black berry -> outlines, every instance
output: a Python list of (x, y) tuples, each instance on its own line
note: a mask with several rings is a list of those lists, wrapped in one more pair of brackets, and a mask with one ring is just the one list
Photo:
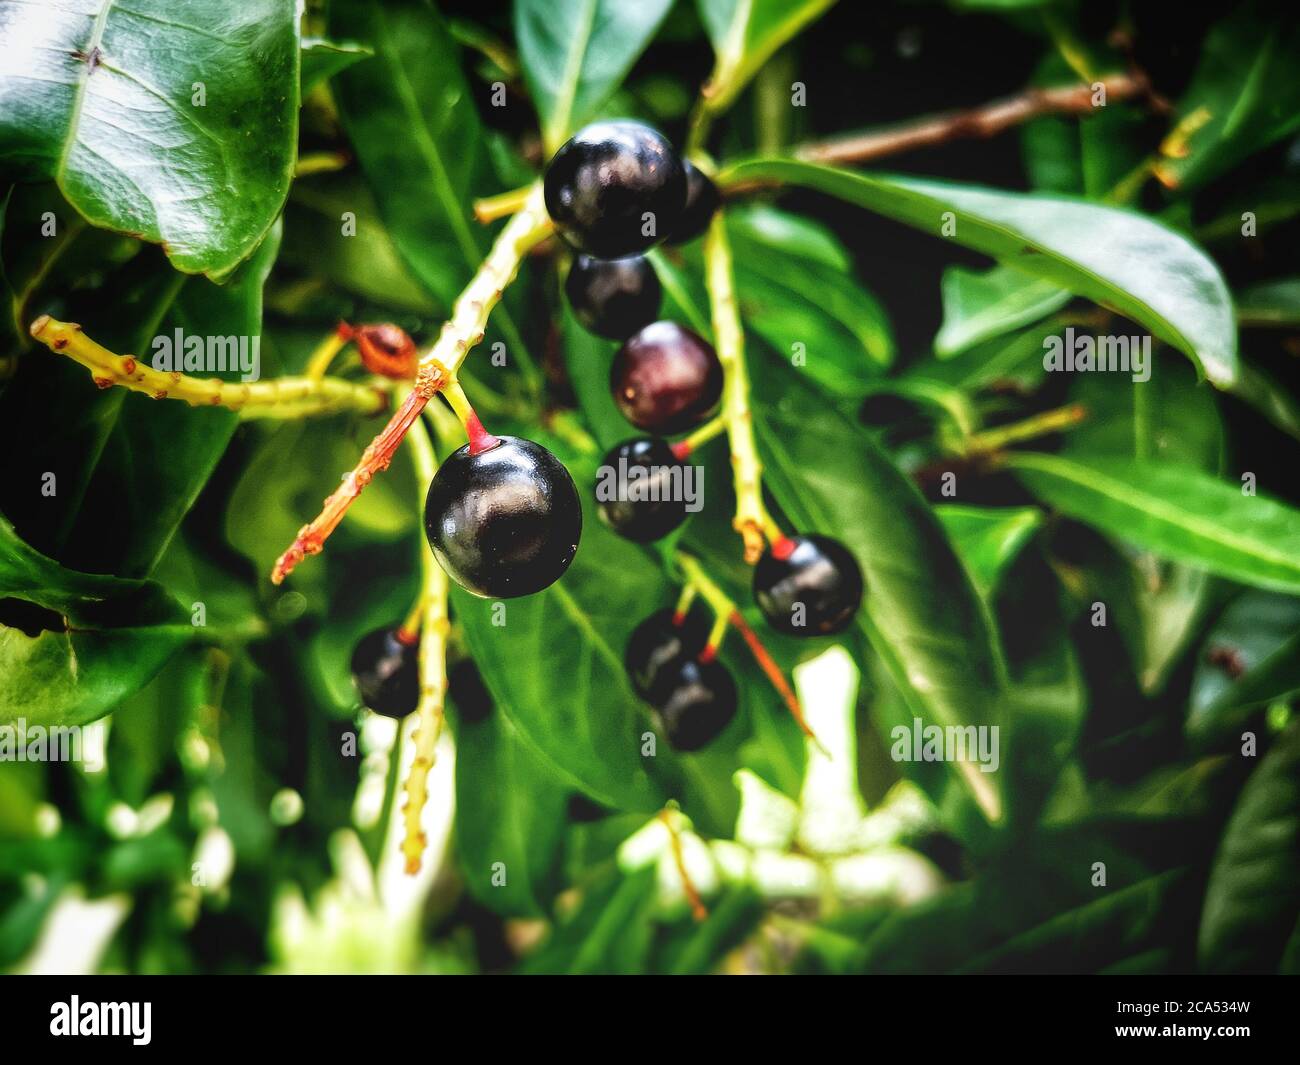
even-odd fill
[(661, 701), (672, 685), (671, 673), (667, 686), (660, 679), (665, 667), (683, 657), (695, 657), (704, 649), (711, 624), (702, 610), (692, 610), (679, 624), (674, 621), (674, 610), (666, 609), (652, 614), (640, 623), (630, 636), (625, 649), (624, 664), (630, 680), (638, 695), (653, 704)]
[(564, 466), (544, 447), (524, 439), (502, 435), (493, 446), (473, 455), (469, 444), (461, 447), (441, 465), (430, 486), (425, 507), (425, 530), (437, 560), (455, 581), (478, 597), (509, 598), (532, 594), (546, 588), (565, 572), (575, 556), (583, 518), (575, 485)]
[(611, 260), (603, 260), (580, 254), (573, 263), (566, 280), (566, 294), (576, 317), (588, 331), (610, 339), (623, 340), (658, 318), (662, 297), (661, 284), (653, 267), (643, 255)]
[(686, 174), (687, 190), (684, 208), (677, 224), (668, 238), (668, 243), (675, 244), (685, 243), (698, 237), (707, 229), (712, 217), (720, 205), (721, 198), (716, 184), (697, 167), (688, 160), (682, 160)]
[(846, 628), (860, 605), (864, 590), (863, 574), (851, 553), (838, 541), (819, 535), (789, 537), (765, 551), (754, 570), (753, 587), (756, 600), (768, 623), (780, 632), (797, 636), (817, 636), (834, 634)]
[(582, 129), (558, 150), (548, 166), (544, 181), (545, 206), (560, 235), (576, 250), (605, 260), (643, 253), (666, 237), (678, 224), (687, 194), (686, 173), (680, 158), (662, 134), (642, 124), (628, 121), (597, 122)]
[(353, 652), (351, 662), (353, 681), (363, 704), (373, 712), (400, 720), (415, 710), (419, 695), (418, 656), (418, 639), (401, 639), (393, 629), (379, 629), (360, 639)]
[(723, 385), (723, 369), (712, 346), (694, 333), (671, 321), (660, 321), (647, 326), (626, 341), (616, 355), (611, 368), (611, 391), (616, 404), (625, 417), (637, 428), (662, 435), (684, 432), (702, 423), (715, 409), (721, 397)]
[(701, 663), (697, 658), (681, 657), (663, 667), (661, 683), (667, 686), (668, 691), (656, 708), (658, 720), (670, 745), (676, 750), (693, 751), (703, 747), (719, 735), (735, 715), (737, 704), (737, 690), (729, 671), (716, 660)]
[(616, 533), (635, 542), (649, 542), (662, 538), (682, 524), (687, 516), (687, 502), (685, 497), (687, 466), (676, 457), (670, 446), (661, 438), (637, 438), (620, 443), (606, 454), (598, 471), (595, 492), (600, 519)]

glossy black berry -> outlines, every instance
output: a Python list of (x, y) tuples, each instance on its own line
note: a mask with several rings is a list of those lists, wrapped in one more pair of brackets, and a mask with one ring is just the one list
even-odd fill
[(566, 279), (566, 295), (577, 319), (588, 331), (610, 339), (624, 340), (658, 318), (662, 297), (661, 283), (651, 263), (643, 255), (605, 261), (580, 254), (575, 260)]
[(358, 642), (352, 654), (351, 665), (353, 681), (363, 704), (373, 712), (400, 720), (415, 710), (419, 695), (418, 656), (418, 639), (402, 640), (392, 629), (381, 629), (369, 633)]
[(677, 225), (669, 236), (668, 243), (679, 244), (688, 242), (703, 234), (721, 203), (720, 191), (712, 180), (688, 160), (682, 160), (686, 172), (687, 190), (685, 204)]
[(737, 706), (737, 690), (729, 671), (715, 659), (703, 664), (697, 658), (681, 657), (663, 667), (661, 682), (669, 689), (656, 708), (656, 716), (670, 745), (679, 751), (695, 751), (706, 745), (720, 734), (734, 717)]
[(425, 530), (437, 560), (456, 582), (477, 596), (495, 598), (510, 598), (532, 594), (549, 586), (565, 572), (575, 556), (583, 522), (577, 491), (567, 470), (548, 450), (528, 440), (503, 435), (494, 446), (474, 455), (466, 444), (442, 464), (430, 485), (425, 508)]
[(638, 542), (648, 542), (661, 539), (684, 522), (688, 513), (687, 509), (688, 467), (675, 456), (670, 445), (660, 438), (637, 438), (619, 444), (605, 455), (597, 472), (595, 491), (599, 516), (607, 526), (624, 538)]
[(711, 625), (703, 610), (691, 610), (679, 625), (675, 623), (673, 609), (665, 609), (651, 614), (634, 629), (625, 648), (624, 663), (629, 678), (638, 695), (652, 704), (662, 701), (672, 686), (672, 677), (665, 686), (661, 678), (664, 667), (684, 657), (695, 657), (704, 649)]
[(795, 636), (818, 636), (838, 633), (848, 626), (859, 606), (864, 592), (863, 575), (853, 555), (838, 541), (818, 535), (792, 537), (766, 550), (753, 571), (753, 588), (756, 600), (768, 623), (778, 631)]
[(648, 126), (628, 121), (597, 122), (582, 129), (555, 153), (544, 176), (545, 206), (561, 237), (578, 251), (603, 259), (614, 259), (646, 252), (678, 226), (687, 191), (686, 173), (680, 157), (662, 135)]
[(671, 321), (660, 321), (647, 326), (628, 339), (618, 351), (611, 367), (611, 390), (615, 403), (626, 418), (637, 428), (662, 435), (681, 433), (699, 425), (714, 411), (721, 397), (723, 385), (723, 369), (712, 346), (694, 333)]

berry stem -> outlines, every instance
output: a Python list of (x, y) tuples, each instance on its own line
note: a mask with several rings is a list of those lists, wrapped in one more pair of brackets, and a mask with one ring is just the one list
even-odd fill
[(708, 911), (699, 892), (689, 874), (685, 864), (684, 855), (676, 818), (682, 816), (674, 810), (664, 809), (658, 815), (668, 830), (673, 856), (694, 920), (701, 922), (707, 919)]
[(474, 456), (489, 450), (500, 443), (499, 439), (486, 431), (457, 380), (453, 378), (444, 386), (443, 394), (464, 428), (469, 444), (469, 453)]
[(346, 345), (352, 337), (352, 328), (346, 323), (341, 322), (337, 327), (324, 337), (309, 357), (303, 376), (313, 380), (321, 380), (336, 356)]
[[(820, 750), (824, 748), (806, 721), (800, 701), (756, 632), (748, 625), (735, 602), (708, 576), (699, 560), (680, 551), (676, 557), (679, 566), (687, 581), (686, 588), (695, 588), (708, 603), (718, 619), (723, 619), (740, 632), (756, 662), (774, 688), (781, 697), (801, 730)], [(707, 649), (713, 646), (714, 652), (709, 658), (716, 656), (717, 646), (711, 632)]]
[(1075, 403), (1040, 413), (1018, 422), (971, 434), (965, 442), (965, 451), (968, 456), (989, 454), (1000, 450), (1010, 444), (1022, 442), (1073, 427), (1087, 418), (1087, 409), (1081, 404)]
[(674, 625), (680, 626), (684, 624), (698, 591), (697, 585), (688, 582), (683, 587), (675, 606), (672, 620)]
[(732, 525), (744, 540), (744, 561), (753, 566), (763, 552), (765, 532), (771, 520), (762, 501), (762, 465), (757, 453), (749, 404), (749, 384), (744, 356), (744, 340), (735, 291), (731, 256), (723, 212), (715, 213), (707, 232), (704, 249), (707, 281), (717, 353), (724, 370), (723, 410), (721, 416), (725, 423), (730, 441), (737, 510)]
[(43, 314), (32, 323), (31, 335), (58, 354), (65, 355), (90, 370), (95, 384), (103, 389), (115, 385), (156, 398), (181, 400), (193, 406), (223, 407), (238, 412), (243, 419), (263, 418), (290, 419), (346, 412), (375, 414), (387, 408), (389, 393), (370, 384), (360, 384), (329, 377), (282, 377), (256, 382), (227, 382), (217, 378), (198, 378), (174, 371), (158, 371), (131, 355), (117, 355), (86, 336), (78, 324), (62, 322)]
[[(446, 648), (449, 626), (447, 605), (449, 585), (447, 575), (438, 564), (425, 538), (421, 536), (422, 590), (417, 608), (420, 645), (418, 659), (420, 690), (412, 739), (415, 745), (414, 757), (403, 787), (406, 801), (403, 810), (405, 832), (402, 845), (406, 872), (411, 875), (419, 872), (427, 840), (421, 826), (422, 815), (428, 796), (428, 776), (436, 760), (437, 746), (443, 728), (447, 685)], [(436, 471), (437, 461), (432, 443), (422, 420), (418, 418), (412, 424), (407, 437), (416, 471), (417, 486), (421, 502)]]
[(532, 186), (524, 186), (489, 197), (481, 198), (474, 201), (473, 208), (475, 218), (478, 222), (486, 224), (517, 213), (522, 210), (532, 190)]
[(386, 426), (367, 447), (356, 467), (345, 476), (342, 486), (327, 499), (320, 515), (301, 529), (295, 541), (277, 561), (270, 579), (278, 585), (306, 555), (318, 553), (348, 508), (373, 477), (388, 466), (398, 445), (431, 398), (453, 378), (471, 348), (482, 340), (490, 312), (516, 276), (522, 259), (529, 249), (550, 234), (553, 228), (544, 206), (540, 182), (531, 188), (526, 205), (502, 230), (476, 274), (458, 298), (451, 318), (445, 323), (437, 340), (421, 354), (412, 391)]
[(719, 416), (710, 420), (683, 439), (672, 444), (671, 448), (675, 456), (680, 460), (684, 460), (706, 443), (725, 432), (727, 428), (726, 418)]

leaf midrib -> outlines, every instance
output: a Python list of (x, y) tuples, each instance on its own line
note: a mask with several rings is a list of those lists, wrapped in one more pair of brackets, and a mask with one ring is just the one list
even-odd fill
[(89, 59), (99, 47), (102, 41), (109, 13), (115, 0), (104, 0), (92, 26), (90, 38), (83, 50), (83, 69), (79, 74), (72, 110), (69, 115), (68, 130), (60, 148), (59, 161), (55, 176), (59, 187), (63, 187), (67, 164), (73, 145), (77, 139), (81, 115), (90, 77), (94, 68)]
[(1056, 476), (1115, 499), (1141, 512), (1157, 518), (1177, 528), (1183, 528), (1211, 542), (1232, 547), (1251, 557), (1278, 565), (1285, 571), (1294, 573), (1298, 571), (1294, 559), (1286, 553), (1273, 553), (1266, 543), (1238, 536), (1232, 529), (1218, 525), (1196, 514), (1167, 505), (1159, 497), (1132, 492), (1127, 485), (1100, 472), (1075, 462), (1061, 463), (1048, 456), (1023, 453), (1011, 461), (1011, 465)]

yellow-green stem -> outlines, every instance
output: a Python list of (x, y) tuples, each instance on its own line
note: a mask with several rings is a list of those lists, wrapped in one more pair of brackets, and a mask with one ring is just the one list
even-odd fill
[(378, 414), (389, 405), (388, 391), (370, 384), (359, 384), (335, 378), (281, 377), (256, 382), (227, 382), (217, 378), (198, 378), (175, 371), (159, 371), (132, 355), (118, 355), (86, 336), (79, 325), (56, 320), (44, 315), (32, 322), (31, 335), (55, 352), (67, 356), (90, 370), (95, 384), (104, 389), (115, 385), (159, 399), (181, 400), (193, 406), (223, 407), (238, 412), (244, 419), (261, 418), (290, 419), (350, 411), (366, 414)]
[(725, 422), (730, 442), (737, 511), (732, 525), (744, 540), (744, 560), (752, 566), (762, 554), (766, 532), (773, 524), (762, 501), (762, 466), (756, 448), (749, 405), (749, 386), (744, 355), (744, 342), (735, 290), (731, 254), (722, 211), (713, 217), (706, 236), (704, 254), (714, 333), (718, 356), (724, 371), (723, 408), (721, 416)]
[[(427, 780), (436, 759), (436, 752), (445, 717), (445, 699), (447, 687), (446, 646), (449, 627), (447, 604), (449, 585), (446, 573), (438, 564), (425, 538), (421, 536), (422, 585), (419, 605), (420, 623), (418, 664), (420, 684), (414, 735), (415, 753), (404, 787), (405, 801), (403, 812), (405, 831), (402, 847), (407, 873), (413, 874), (419, 871), (427, 842), (421, 827), (421, 817), (428, 797)], [(436, 473), (437, 461), (432, 443), (422, 420), (417, 418), (407, 435), (417, 477), (418, 499), (422, 503), (427, 488)]]

